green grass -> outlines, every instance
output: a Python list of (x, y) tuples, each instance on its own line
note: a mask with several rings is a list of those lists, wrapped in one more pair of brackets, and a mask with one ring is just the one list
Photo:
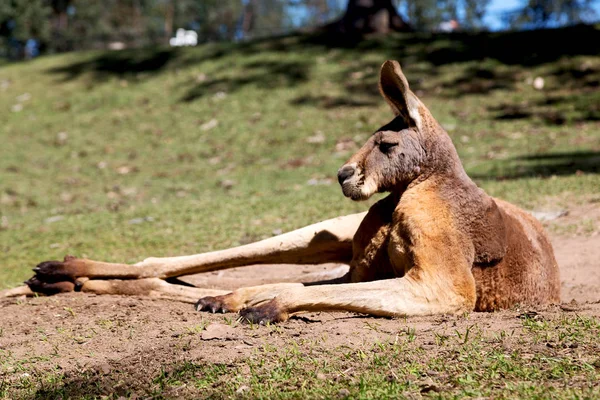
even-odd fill
[[(585, 53), (560, 56), (555, 49), (542, 47), (537, 58), (518, 63), (519, 54), (531, 54), (527, 48), (501, 52), (491, 45), (482, 59), (468, 51), (473, 40), (496, 40), (509, 47), (525, 39), (512, 35), (483, 37), (458, 36), (400, 35), (365, 41), (353, 48), (333, 47), (305, 37), (288, 37), (243, 44), (212, 44), (184, 50), (155, 49), (107, 53), (95, 52), (43, 57), (30, 62), (0, 66), (1, 173), (0, 186), (0, 245), (3, 256), (0, 268), (0, 287), (11, 287), (30, 276), (29, 269), (42, 260), (60, 258), (67, 253), (110, 261), (134, 262), (152, 256), (195, 253), (244, 243), (340, 214), (362, 211), (372, 204), (354, 203), (342, 197), (334, 176), (338, 168), (373, 131), (391, 118), (390, 111), (376, 91), (378, 67), (386, 58), (399, 58), (413, 87), (454, 139), (468, 173), (489, 193), (530, 208), (556, 197), (577, 201), (598, 193), (600, 144), (599, 111), (600, 57)], [(535, 90), (528, 81), (540, 75), (545, 78), (544, 91)], [(583, 40), (577, 31), (570, 32), (575, 44)], [(449, 53), (442, 61), (436, 55)]]
[[(0, 394), (14, 398), (99, 398), (129, 398), (133, 396), (156, 398), (260, 398), (264, 399), (319, 398), (349, 398), (356, 399), (425, 397), (443, 399), (484, 398), (521, 399), (592, 399), (600, 396), (600, 361), (598, 357), (600, 325), (596, 319), (577, 315), (550, 318), (524, 317), (522, 326), (506, 331), (493, 328), (487, 329), (479, 324), (433, 334), (435, 341), (426, 341), (431, 334), (407, 330), (391, 333), (386, 340), (331, 346), (327, 337), (315, 340), (287, 338), (285, 346), (274, 346), (267, 343), (257, 347), (251, 356), (228, 363), (185, 361), (162, 364), (153, 376), (145, 369), (138, 371), (122, 366), (107, 375), (93, 369), (69, 374), (58, 371), (26, 375), (15, 381)], [(274, 336), (285, 337), (285, 332), (272, 332)]]

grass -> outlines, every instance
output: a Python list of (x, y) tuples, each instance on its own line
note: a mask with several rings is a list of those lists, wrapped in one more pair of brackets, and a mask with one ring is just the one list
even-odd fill
[[(326, 337), (314, 340), (288, 338), (285, 346), (274, 346), (266, 342), (254, 350), (251, 356), (237, 359), (229, 363), (185, 361), (162, 364), (153, 375), (121, 367), (108, 374), (91, 369), (81, 372), (65, 374), (58, 371), (42, 374), (25, 374), (3, 394), (13, 398), (98, 398), (128, 398), (134, 395), (155, 398), (295, 398), (406, 398), (425, 397), (443, 399), (476, 398), (531, 399), (596, 398), (600, 393), (600, 359), (598, 355), (598, 340), (600, 336), (600, 323), (594, 318), (574, 316), (541, 317), (537, 316), (523, 316), (521, 325), (509, 331), (486, 328), (478, 323), (439, 333), (418, 332), (418, 340), (410, 332), (398, 331), (381, 340), (347, 345), (330, 346)], [(428, 341), (429, 336), (434, 336), (436, 341)], [(276, 336), (286, 336), (280, 332)]]
[[(391, 114), (376, 90), (378, 66), (387, 58), (400, 59), (413, 88), (451, 135), (468, 173), (489, 193), (529, 208), (559, 201), (574, 204), (598, 195), (600, 144), (600, 60), (595, 26), (546, 32), (547, 39), (538, 42), (536, 33), (439, 36), (408, 34), (366, 40), (353, 47), (335, 45), (312, 37), (294, 36), (240, 44), (212, 44), (184, 50), (159, 49), (81, 53), (44, 57), (25, 63), (0, 65), (0, 109), (2, 149), (0, 159), (0, 288), (15, 286), (31, 275), (30, 268), (40, 261), (70, 254), (108, 261), (135, 262), (149, 256), (190, 254), (242, 244), (337, 215), (365, 210), (375, 199), (363, 204), (344, 199), (335, 181), (336, 170)], [(256, 356), (227, 365), (191, 362), (172, 365), (140, 386), (143, 392), (159, 397), (180, 393), (205, 397), (289, 398), (294, 397), (354, 398), (430, 396), (436, 398), (486, 397), (517, 398), (597, 398), (600, 361), (590, 352), (583, 355), (567, 346), (556, 358), (522, 351), (538, 343), (576, 343), (582, 348), (599, 339), (597, 319), (546, 322), (525, 320), (517, 351), (505, 351), (503, 337), (492, 337), (476, 326), (472, 332), (442, 333), (431, 340), (437, 350), (426, 352), (410, 329), (396, 341), (344, 352), (342, 348), (315, 350), (301, 340), (282, 349), (265, 348)], [(20, 385), (9, 387), (0, 381), (0, 397), (65, 397), (88, 378), (90, 398), (101, 393), (102, 383), (93, 375), (76, 380), (58, 373), (22, 377)], [(531, 82), (537, 77), (544, 78), (544, 88), (536, 91)], [(10, 351), (0, 349), (0, 358), (10, 358)], [(86, 338), (73, 336), (74, 344)]]

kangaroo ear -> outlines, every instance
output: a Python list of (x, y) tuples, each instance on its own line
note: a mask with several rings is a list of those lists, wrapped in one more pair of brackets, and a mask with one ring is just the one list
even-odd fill
[(384, 98), (390, 105), (396, 116), (402, 116), (409, 126), (416, 126), (419, 130), (421, 127), (421, 116), (419, 112), (419, 108), (424, 106), (414, 93), (410, 90), (408, 82), (402, 71), (399, 62), (392, 60), (388, 60), (381, 67), (379, 87), (381, 93)]

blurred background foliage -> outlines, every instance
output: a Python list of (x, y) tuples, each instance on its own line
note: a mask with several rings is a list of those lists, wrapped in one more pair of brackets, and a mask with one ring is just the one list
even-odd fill
[(522, 29), (554, 27), (593, 22), (598, 16), (598, 0), (512, 0), (507, 2), (499, 0), (84, 0), (1, 0), (0, 5), (0, 55), (10, 59), (30, 58), (39, 54), (92, 49), (115, 48), (135, 48), (166, 43), (178, 28), (196, 31), (200, 43), (214, 41), (240, 41), (290, 33), (294, 31), (324, 29), (336, 34), (348, 34), (404, 30), (425, 31)]

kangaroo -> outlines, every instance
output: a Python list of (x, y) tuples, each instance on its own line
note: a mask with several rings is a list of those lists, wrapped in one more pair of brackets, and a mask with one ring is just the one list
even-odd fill
[[(294, 314), (307, 311), (347, 311), (378, 316), (410, 316), (499, 310), (519, 305), (541, 305), (560, 302), (559, 271), (551, 245), (539, 222), (518, 207), (489, 196), (467, 176), (450, 138), (411, 89), (397, 61), (386, 61), (381, 68), (379, 90), (392, 109), (396, 117), (375, 132), (366, 142), (338, 171), (338, 179), (345, 196), (356, 201), (364, 200), (379, 192), (389, 192), (388, 196), (374, 204), (367, 212), (335, 218), (254, 243), (229, 249), (188, 256), (146, 259), (134, 265), (107, 263), (67, 256), (63, 261), (44, 261), (34, 269), (35, 275), (22, 287), (5, 291), (3, 296), (39, 293), (52, 294), (76, 290), (101, 294), (143, 295), (195, 303), (197, 311), (222, 312), (239, 312), (242, 320), (254, 323), (282, 322)], [(280, 283), (241, 288), (230, 292), (179, 285), (176, 278), (184, 275), (255, 264), (317, 264), (329, 262), (349, 263), (349, 271), (341, 277), (314, 283)]]

